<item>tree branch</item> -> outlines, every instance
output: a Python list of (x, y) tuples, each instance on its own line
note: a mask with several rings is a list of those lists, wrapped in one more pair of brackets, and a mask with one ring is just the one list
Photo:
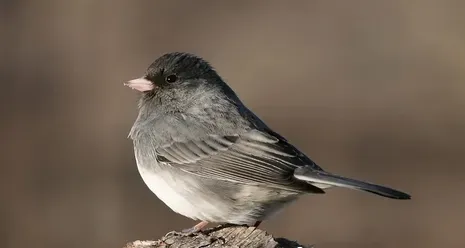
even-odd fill
[(167, 234), (163, 237), (156, 241), (135, 241), (127, 244), (124, 248), (214, 248), (212, 247), (235, 248), (243, 247), (252, 248), (310, 248), (314, 246), (305, 246), (283, 238), (276, 238), (262, 230), (253, 227), (241, 226), (216, 226), (218, 227), (211, 228), (199, 233), (192, 234), (187, 236), (174, 231)]

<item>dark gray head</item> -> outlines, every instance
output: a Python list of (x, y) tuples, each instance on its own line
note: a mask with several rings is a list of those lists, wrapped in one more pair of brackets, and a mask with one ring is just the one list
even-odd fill
[(147, 138), (151, 143), (155, 141), (161, 144), (167, 144), (173, 140), (181, 140), (198, 139), (212, 134), (219, 135), (236, 135), (246, 131), (251, 127), (262, 128), (266, 126), (262, 121), (246, 108), (234, 92), (205, 60), (192, 54), (175, 52), (163, 55), (153, 62), (142, 77), (130, 81), (124, 84), (143, 93), (139, 103), (139, 115), (131, 130), (130, 136), (134, 140), (143, 140)]
[(170, 112), (180, 112), (197, 104), (213, 104), (218, 101), (227, 102), (240, 105), (239, 100), (236, 95), (226, 84), (208, 62), (197, 56), (187, 53), (175, 52), (162, 55), (153, 62), (142, 77), (130, 81), (124, 84), (131, 88), (142, 92), (140, 106), (149, 105), (155, 108), (159, 111)]
[(187, 53), (175, 52), (165, 54), (155, 60), (149, 67), (143, 77), (129, 81), (125, 85), (148, 95), (156, 94), (172, 90), (190, 88), (195, 88), (207, 83), (215, 84), (217, 82), (222, 80), (216, 72), (207, 61), (197, 56)]

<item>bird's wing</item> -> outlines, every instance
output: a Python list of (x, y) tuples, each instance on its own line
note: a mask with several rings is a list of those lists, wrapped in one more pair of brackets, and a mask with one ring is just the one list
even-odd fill
[(270, 187), (274, 187), (294, 191), (302, 191), (318, 193), (324, 193), (323, 190), (305, 182), (297, 179), (293, 176), (295, 169), (302, 166), (307, 166), (318, 170), (322, 170), (316, 164), (291, 145), (283, 138), (270, 130), (264, 131), (253, 130), (241, 135), (221, 136), (212, 135), (207, 138), (200, 140), (184, 142), (178, 142), (157, 148), (157, 158), (159, 162), (168, 164), (199, 176), (249, 184), (263, 184)]

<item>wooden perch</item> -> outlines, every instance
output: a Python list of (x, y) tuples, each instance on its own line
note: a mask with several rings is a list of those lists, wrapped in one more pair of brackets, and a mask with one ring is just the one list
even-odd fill
[(239, 247), (251, 248), (309, 248), (314, 246), (305, 246), (283, 238), (276, 238), (262, 230), (253, 227), (241, 226), (220, 226), (208, 229), (207, 229), (200, 233), (191, 234), (187, 236), (174, 231), (167, 234), (163, 237), (156, 241), (135, 241), (127, 244), (124, 248), (211, 248), (215, 247), (230, 248), (241, 248)]

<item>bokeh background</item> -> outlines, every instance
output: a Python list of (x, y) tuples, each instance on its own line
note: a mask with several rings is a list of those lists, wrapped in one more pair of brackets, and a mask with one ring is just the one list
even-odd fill
[(112, 0), (48, 1), (2, 1), (1, 5), (0, 132), (0, 194), (0, 239), (3, 247), (101, 247), (116, 248), (136, 239), (155, 239), (171, 230), (180, 230), (195, 223), (172, 212), (150, 192), (139, 177), (127, 135), (137, 113), (136, 104), (138, 95), (121, 84), (127, 80), (140, 76), (155, 58), (166, 52), (185, 51), (197, 54), (210, 61), (250, 108), (270, 125), (326, 169), (341, 174), (396, 187), (412, 194), (412, 201), (397, 201), (342, 189), (333, 189), (327, 194), (306, 196), (263, 225), (264, 229), (275, 235), (326, 248), (341, 247), (465, 247), (465, 26), (465, 1), (132, 1)]

